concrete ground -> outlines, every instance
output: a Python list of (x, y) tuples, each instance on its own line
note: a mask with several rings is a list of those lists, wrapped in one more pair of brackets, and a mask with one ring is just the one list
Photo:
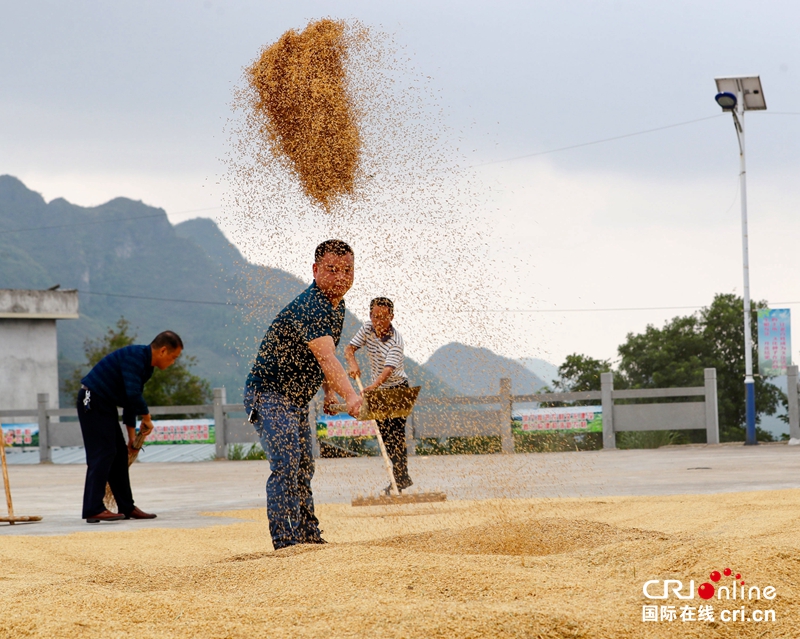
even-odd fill
[[(537, 454), (410, 457), (409, 464), (415, 491), (443, 490), (450, 499), (589, 497), (638, 495), (704, 494), (800, 488), (800, 447), (775, 444), (747, 447), (737, 444), (668, 447), (655, 450), (627, 450)], [(206, 517), (199, 513), (263, 507), (268, 467), (265, 461), (212, 461), (192, 463), (136, 463), (131, 470), (135, 501), (143, 510), (159, 514), (155, 521), (127, 521), (88, 525), (80, 517), (85, 466), (81, 464), (22, 464), (9, 466), (10, 480), (16, 515), (42, 515), (42, 522), (14, 525), (0, 524), (0, 535), (54, 535), (82, 532), (100, 533), (147, 527), (183, 528), (218, 525), (226, 520)], [(380, 458), (318, 459), (313, 486), (316, 503), (348, 503), (356, 494), (374, 494), (388, 483)]]
[[(190, 462), (209, 461), (215, 459), (216, 444), (181, 444), (179, 445), (148, 445), (139, 461), (144, 463), (163, 462)], [(55, 447), (51, 449), (51, 459), (54, 464), (85, 464), (85, 451), (82, 447)], [(31, 447), (26, 449), (9, 449), (6, 454), (8, 465), (29, 464), (39, 464), (40, 460), (39, 449)]]

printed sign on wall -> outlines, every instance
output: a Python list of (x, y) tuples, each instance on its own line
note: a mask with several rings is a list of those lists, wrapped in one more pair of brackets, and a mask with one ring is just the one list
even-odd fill
[(214, 419), (176, 419), (174, 420), (153, 420), (154, 430), (146, 439), (146, 445), (159, 444), (202, 444), (215, 443)]
[(317, 437), (353, 437), (374, 436), (377, 425), (374, 420), (364, 421), (360, 421), (353, 418), (348, 415), (334, 416), (323, 415), (318, 418), (317, 427)]
[(39, 445), (39, 430), (38, 423), (20, 423), (16, 424), (2, 424), (2, 434), (6, 447), (24, 447), (28, 446), (35, 447)]
[(514, 430), (525, 432), (560, 431), (602, 432), (602, 406), (580, 406), (578, 407), (568, 407), (522, 410), (515, 410), (512, 417)]

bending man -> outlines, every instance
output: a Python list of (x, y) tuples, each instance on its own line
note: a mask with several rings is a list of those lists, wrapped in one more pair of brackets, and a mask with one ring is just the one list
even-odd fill
[[(89, 523), (122, 519), (152, 519), (157, 515), (144, 512), (134, 505), (129, 477), (128, 452), (134, 448), (136, 417), (141, 416), (141, 429), (147, 436), (154, 428), (143, 394), (144, 385), (151, 377), (155, 367), (163, 370), (172, 365), (182, 352), (183, 344), (180, 337), (172, 331), (164, 331), (157, 336), (150, 345), (131, 345), (117, 350), (102, 358), (81, 381), (82, 385), (77, 401), (78, 414), (86, 453), (87, 467), (82, 516)], [(103, 502), (107, 483), (110, 487), (118, 506), (119, 514), (108, 511)], [(117, 407), (123, 407), (122, 420), (127, 429), (128, 443), (124, 441), (120, 427)]]

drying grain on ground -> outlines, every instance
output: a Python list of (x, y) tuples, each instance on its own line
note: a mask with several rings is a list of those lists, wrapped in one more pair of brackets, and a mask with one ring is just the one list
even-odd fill
[[(797, 563), (800, 546), (800, 489), (719, 495), (585, 499), (467, 501), (365, 509), (336, 504), (317, 507), (329, 544), (270, 551), (263, 510), (214, 513), (239, 522), (191, 530), (145, 529), (129, 532), (91, 532), (59, 537), (4, 537), (0, 552), (3, 569), (0, 579), (0, 636), (31, 637), (246, 638), (255, 637), (545, 637), (549, 638), (718, 637), (793, 637), (800, 624)], [(698, 586), (712, 570), (730, 566), (750, 583), (777, 587), (774, 601), (745, 602), (749, 608), (775, 609), (776, 622), (750, 623), (642, 621), (642, 585), (647, 579), (695, 579)]]

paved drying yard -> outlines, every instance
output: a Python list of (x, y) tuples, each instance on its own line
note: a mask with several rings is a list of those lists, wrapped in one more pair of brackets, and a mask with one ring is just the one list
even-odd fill
[[(800, 450), (781, 445), (751, 447), (727, 445), (632, 451), (472, 457), (411, 458), (411, 468), (418, 488), (446, 490), (449, 502), (396, 507), (353, 508), (348, 504), (352, 493), (374, 491), (384, 483), (379, 459), (320, 460), (315, 483), (319, 516), (329, 545), (271, 551), (263, 509), (264, 462), (209, 462), (190, 464), (136, 464), (133, 469), (134, 492), (141, 507), (160, 513), (156, 521), (88, 525), (77, 519), (84, 469), (81, 465), (11, 466), (11, 480), (17, 514), (44, 515), (42, 523), (0, 528), (0, 636), (18, 637), (586, 637), (794, 637), (800, 624), (797, 566), (800, 548)], [(641, 590), (647, 580), (678, 579), (697, 586), (728, 566), (750, 587), (775, 587), (778, 596), (770, 600), (647, 600)], [(722, 611), (743, 606), (749, 621), (723, 621)], [(652, 605), (663, 620), (642, 621), (643, 607)], [(715, 620), (697, 619), (697, 608), (712, 604)], [(755, 615), (774, 609), (775, 621), (757, 622)]]

